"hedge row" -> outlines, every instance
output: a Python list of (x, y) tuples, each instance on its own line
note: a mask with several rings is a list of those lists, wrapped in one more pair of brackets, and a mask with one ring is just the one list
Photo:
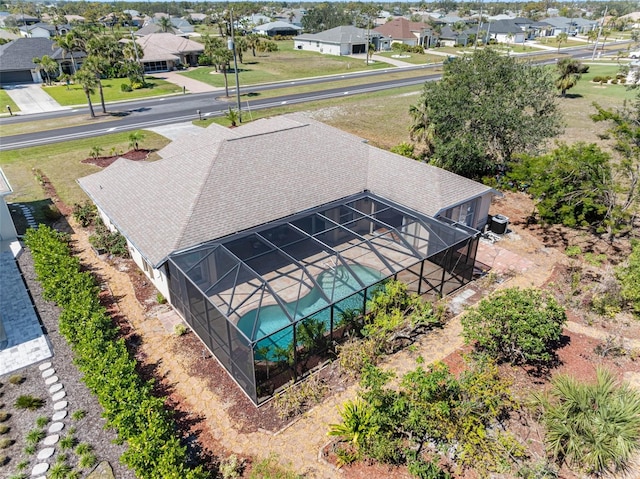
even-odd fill
[(25, 236), (25, 243), (32, 252), (35, 270), (44, 290), (45, 299), (56, 302), (62, 311), (59, 320), (60, 330), (70, 344), (75, 354), (75, 363), (83, 375), (83, 380), (102, 405), (107, 425), (115, 429), (120, 443), (125, 443), (129, 446), (120, 459), (135, 472), (137, 477), (147, 479), (198, 479), (211, 477), (201, 466), (191, 467), (187, 464), (187, 448), (179, 443), (174, 422), (164, 403), (164, 399), (153, 396), (151, 382), (143, 380), (136, 372), (137, 361), (132, 358), (106, 310), (99, 302), (99, 289), (93, 276), (88, 272), (81, 272), (79, 260), (72, 255), (66, 236), (48, 227), (42, 226), (36, 230), (30, 229)]

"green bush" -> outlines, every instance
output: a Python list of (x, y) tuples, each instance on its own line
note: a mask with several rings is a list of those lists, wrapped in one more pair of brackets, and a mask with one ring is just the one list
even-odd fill
[(20, 395), (16, 400), (14, 404), (16, 408), (21, 409), (36, 410), (44, 406), (44, 400), (40, 398), (29, 395)]
[(44, 430), (40, 429), (32, 429), (27, 433), (26, 438), (26, 442), (30, 445), (37, 445), (41, 440), (45, 438), (46, 435)]
[(82, 227), (87, 227), (93, 224), (97, 216), (97, 210), (94, 204), (87, 200), (84, 204), (80, 204), (76, 203), (73, 208), (73, 213), (72, 213), (74, 220), (78, 222)]
[(188, 465), (186, 448), (176, 436), (176, 428), (170, 413), (166, 408), (164, 398), (154, 397), (152, 383), (144, 380), (137, 374), (137, 363), (129, 354), (124, 340), (118, 337), (118, 330), (97, 297), (99, 290), (94, 279), (89, 273), (80, 271), (80, 264), (77, 258), (71, 256), (67, 237), (46, 226), (36, 230), (30, 229), (25, 236), (25, 242), (33, 256), (35, 270), (43, 288), (45, 298), (57, 302), (62, 311), (59, 317), (59, 328), (73, 349), (76, 364), (82, 373), (84, 382), (97, 397), (102, 407), (107, 426), (116, 429), (119, 443), (127, 443), (128, 448), (121, 458), (122, 462), (133, 470), (137, 477), (159, 478), (204, 479), (210, 476), (201, 466), (193, 467)]
[(115, 256), (126, 258), (130, 255), (127, 246), (126, 238), (118, 232), (111, 232), (102, 221), (96, 221), (95, 233), (89, 237), (89, 241), (95, 249), (101, 252), (103, 251)]
[(0, 441), (0, 449), (5, 449), (13, 445), (16, 442), (12, 439), (8, 438), (1, 438)]
[(625, 263), (616, 269), (616, 275), (622, 287), (621, 292), (622, 297), (630, 306), (636, 316), (640, 318), (640, 241), (632, 241), (632, 251)]
[(531, 364), (546, 363), (555, 359), (554, 350), (558, 344), (566, 318), (566, 313), (553, 297), (539, 290), (529, 289), (509, 288), (498, 292), (484, 299), (473, 309), (469, 311), (462, 317), (463, 337), (467, 343), (475, 342), (477, 349), (500, 361), (506, 361), (516, 364), (526, 363)]
[(41, 416), (36, 419), (36, 426), (40, 428), (44, 428), (49, 422), (51, 420), (47, 417), (45, 416)]
[(11, 429), (10, 426), (3, 424), (1, 424), (0, 427), (0, 435), (7, 434), (10, 430)]
[(133, 91), (133, 90), (132, 86), (126, 83), (122, 83), (120, 87), (122, 92), (129, 92)]

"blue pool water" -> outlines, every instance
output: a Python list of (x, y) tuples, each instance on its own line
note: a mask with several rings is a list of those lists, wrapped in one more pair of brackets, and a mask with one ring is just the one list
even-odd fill
[[(259, 340), (285, 327), (290, 325), (289, 319), (284, 315), (279, 305), (268, 305), (248, 312), (241, 317), (238, 323), (240, 330), (248, 337), (254, 340)], [(316, 280), (326, 295), (335, 303), (359, 291), (362, 287), (347, 268), (342, 265), (319, 274)], [(327, 331), (330, 320), (330, 312), (329, 305), (317, 288), (313, 288), (308, 294), (291, 303), (285, 303), (288, 313), (296, 319), (300, 319), (319, 311), (313, 318), (323, 320), (327, 325)], [(361, 281), (367, 286), (377, 283), (383, 278), (382, 274), (374, 269), (359, 265), (352, 265), (351, 268)], [(277, 346), (285, 348), (292, 342), (292, 328), (288, 328), (266, 340), (267, 344), (263, 344), (258, 346)], [(362, 293), (342, 302), (339, 306), (342, 310), (350, 308), (361, 308), (363, 303)], [(258, 323), (254, 328), (254, 324), (259, 310)]]

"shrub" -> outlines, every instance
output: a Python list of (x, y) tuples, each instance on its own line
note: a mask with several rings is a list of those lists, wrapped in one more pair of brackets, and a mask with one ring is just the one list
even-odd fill
[(25, 243), (32, 253), (35, 271), (43, 287), (45, 297), (58, 303), (62, 311), (59, 317), (59, 329), (71, 346), (75, 356), (75, 361), (88, 388), (98, 397), (107, 426), (116, 429), (119, 443), (127, 443), (128, 447), (120, 460), (134, 471), (136, 477), (203, 479), (209, 477), (201, 466), (188, 466), (186, 448), (175, 435), (175, 425), (165, 406), (164, 398), (153, 397), (153, 384), (140, 378), (137, 372), (137, 363), (129, 354), (124, 340), (119, 338), (117, 329), (99, 300), (96, 282), (90, 274), (80, 271), (80, 263), (70, 252), (67, 237), (46, 226), (36, 230), (30, 229), (25, 236)]
[(84, 204), (80, 204), (76, 203), (73, 208), (73, 213), (72, 213), (74, 220), (78, 222), (82, 227), (87, 227), (92, 225), (97, 216), (97, 210), (94, 204), (87, 200)]
[(621, 296), (631, 307), (635, 314), (640, 317), (640, 241), (634, 241), (632, 244), (632, 251), (625, 263), (617, 268), (615, 272), (618, 279), (621, 285)]
[(24, 449), (24, 453), (27, 455), (31, 455), (35, 454), (36, 450), (36, 446), (32, 444), (28, 444)]
[(76, 446), (75, 451), (76, 454), (79, 455), (85, 454), (92, 451), (92, 449), (93, 449), (91, 445), (87, 443), (81, 443)]
[(21, 384), (26, 380), (25, 376), (23, 376), (19, 374), (15, 374), (15, 375), (10, 376), (9, 381), (12, 385), (17, 385)]
[(93, 467), (97, 462), (97, 459), (95, 455), (91, 452), (86, 452), (80, 456), (79, 461), (78, 463), (81, 468), (85, 469), (89, 469)]
[(8, 412), (4, 411), (0, 411), (0, 422), (3, 422), (9, 419), (10, 415)]
[(7, 434), (10, 430), (11, 429), (10, 426), (3, 424), (1, 424), (0, 427), (0, 435)]
[(47, 473), (47, 477), (50, 479), (66, 479), (68, 474), (71, 472), (72, 468), (64, 461), (57, 460), (50, 468)]
[(69, 433), (59, 440), (59, 445), (62, 451), (73, 449), (77, 443), (77, 439), (70, 433)]
[(640, 393), (626, 384), (618, 384), (613, 374), (601, 368), (597, 368), (596, 383), (582, 383), (571, 377), (565, 375), (554, 378), (548, 395), (536, 397), (541, 410), (541, 420), (546, 429), (545, 442), (548, 453), (560, 465), (565, 463), (595, 477), (600, 477), (609, 473), (616, 473), (628, 470), (631, 459), (640, 448)]
[(78, 421), (86, 417), (86, 411), (82, 410), (77, 410), (73, 412), (71, 416), (74, 421)]
[(160, 293), (158, 292), (156, 296), (156, 301), (160, 304), (166, 304), (167, 302), (166, 298)]
[(122, 83), (120, 88), (122, 92), (129, 92), (133, 91), (133, 90), (132, 86), (126, 83)]
[(0, 455), (0, 466), (2, 466), (6, 465), (9, 461), (9, 457), (5, 455)]
[(40, 408), (44, 405), (44, 400), (40, 398), (29, 395), (20, 395), (16, 400), (14, 404), (16, 408), (21, 409), (36, 410)]
[(36, 419), (36, 423), (37, 427), (42, 428), (43, 428), (48, 424), (50, 420), (48, 417), (44, 416), (41, 416)]
[(603, 79), (601, 76), (594, 76), (592, 80), (592, 82), (599, 83), (604, 80)]
[(243, 471), (245, 467), (245, 462), (234, 454), (225, 459), (220, 462), (219, 471), (223, 479), (235, 479), (241, 477)]
[(513, 364), (526, 363), (532, 364), (549, 362), (554, 359), (554, 349), (559, 341), (566, 318), (565, 312), (551, 296), (535, 289), (510, 288), (501, 291), (481, 301), (477, 306), (462, 317), (463, 337), (467, 343), (476, 342), (476, 348), (501, 361), (507, 361)]
[(285, 391), (274, 398), (273, 405), (279, 417), (285, 419), (300, 414), (306, 409), (320, 402), (326, 393), (327, 389), (327, 385), (316, 375), (315, 375), (302, 382), (290, 386)]
[(99, 251), (104, 251), (112, 255), (125, 258), (129, 257), (129, 252), (127, 246), (126, 238), (118, 232), (111, 232), (102, 221), (97, 221), (96, 224), (95, 233), (89, 237), (89, 241), (94, 248)]
[(26, 442), (31, 445), (35, 445), (39, 443), (41, 440), (45, 438), (45, 431), (41, 429), (34, 429), (30, 431), (29, 431), (26, 436)]
[(5, 449), (13, 445), (16, 442), (12, 439), (8, 438), (1, 438), (0, 441), (0, 449)]
[(180, 323), (177, 323), (174, 328), (174, 332), (177, 336), (181, 336), (185, 335), (188, 331), (188, 329), (184, 324)]

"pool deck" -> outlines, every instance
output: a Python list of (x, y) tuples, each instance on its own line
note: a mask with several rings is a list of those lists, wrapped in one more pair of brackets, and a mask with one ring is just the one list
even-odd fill
[(0, 376), (14, 372), (53, 356), (48, 339), (44, 333), (32, 301), (16, 260), (23, 249), (16, 240), (10, 243), (4, 242), (0, 244)]

